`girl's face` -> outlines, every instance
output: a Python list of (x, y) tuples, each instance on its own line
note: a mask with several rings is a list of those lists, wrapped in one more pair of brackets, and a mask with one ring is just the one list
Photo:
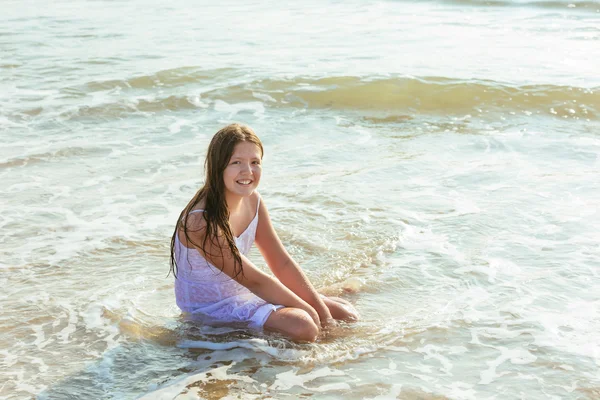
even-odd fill
[(233, 154), (227, 166), (224, 171), (223, 176), (225, 187), (227, 193), (243, 197), (249, 196), (258, 186), (260, 180), (262, 169), (260, 148), (252, 142), (241, 142), (234, 146)]

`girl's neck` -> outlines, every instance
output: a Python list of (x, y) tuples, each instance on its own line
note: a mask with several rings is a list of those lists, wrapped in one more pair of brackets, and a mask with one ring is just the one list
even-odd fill
[(225, 198), (228, 211), (231, 213), (235, 212), (235, 211), (239, 210), (242, 205), (243, 201), (243, 197), (242, 196), (238, 196), (234, 194), (226, 194)]

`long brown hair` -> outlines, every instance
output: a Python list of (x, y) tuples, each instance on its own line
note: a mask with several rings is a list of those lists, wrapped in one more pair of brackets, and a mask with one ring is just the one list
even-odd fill
[[(207, 241), (219, 248), (217, 238), (223, 236), (234, 258), (234, 276), (243, 275), (241, 256), (235, 243), (234, 238), (229, 222), (229, 213), (226, 202), (223, 173), (230, 160), (236, 145), (241, 142), (248, 142), (253, 143), (259, 147), (262, 159), (264, 152), (263, 147), (259, 138), (250, 127), (235, 123), (227, 126), (218, 131), (213, 137), (209, 145), (205, 161), (205, 183), (183, 210), (178, 218), (171, 241), (170, 260), (170, 270), (177, 279), (177, 263), (175, 257), (175, 240), (178, 230), (182, 228), (187, 242), (198, 248), (202, 249), (204, 253), (210, 257), (224, 257), (222, 248), (219, 254), (207, 254)], [(189, 229), (187, 221), (187, 216), (202, 199), (205, 203), (202, 215), (206, 223), (202, 244), (192, 241), (188, 233)]]

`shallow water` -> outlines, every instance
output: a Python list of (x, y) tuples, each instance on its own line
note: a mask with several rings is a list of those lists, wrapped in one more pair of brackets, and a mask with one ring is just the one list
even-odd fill
[[(203, 4), (66, 0), (42, 7), (36, 2), (4, 2), (0, 20), (0, 258), (0, 398), (106, 398), (278, 398), (282, 397), (444, 399), (541, 398), (592, 399), (600, 397), (600, 216), (599, 154), (600, 82), (597, 72), (600, 8), (599, 2), (443, 1), (305, 2), (283, 7), (279, 2)], [(201, 183), (204, 151), (213, 132), (233, 120), (253, 126), (265, 144), (264, 172), (260, 190), (284, 244), (318, 287), (352, 287), (359, 293), (346, 295), (363, 316), (358, 324), (343, 327), (312, 345), (297, 345), (280, 338), (184, 323), (174, 303), (172, 277), (167, 277), (169, 240), (176, 217)], [(250, 258), (264, 265), (257, 250)]]

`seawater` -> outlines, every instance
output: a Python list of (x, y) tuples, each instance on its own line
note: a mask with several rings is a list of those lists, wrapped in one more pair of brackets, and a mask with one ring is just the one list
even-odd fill
[[(596, 1), (393, 1), (221, 2), (61, 1), (50, 3), (3, 1), (0, 21), (0, 397), (8, 399), (258, 398), (547, 399), (594, 399), (600, 397), (600, 215), (600, 136), (600, 82), (597, 59), (600, 36), (600, 4)], [(298, 345), (281, 338), (228, 329), (191, 325), (180, 319), (168, 271), (169, 238), (178, 213), (201, 184), (204, 152), (213, 132), (233, 120), (249, 124), (261, 135), (266, 151), (261, 192), (284, 244), (318, 288), (358, 290), (344, 296), (354, 303), (363, 317), (359, 323), (341, 327), (312, 345)], [(250, 258), (266, 268), (257, 250)]]

